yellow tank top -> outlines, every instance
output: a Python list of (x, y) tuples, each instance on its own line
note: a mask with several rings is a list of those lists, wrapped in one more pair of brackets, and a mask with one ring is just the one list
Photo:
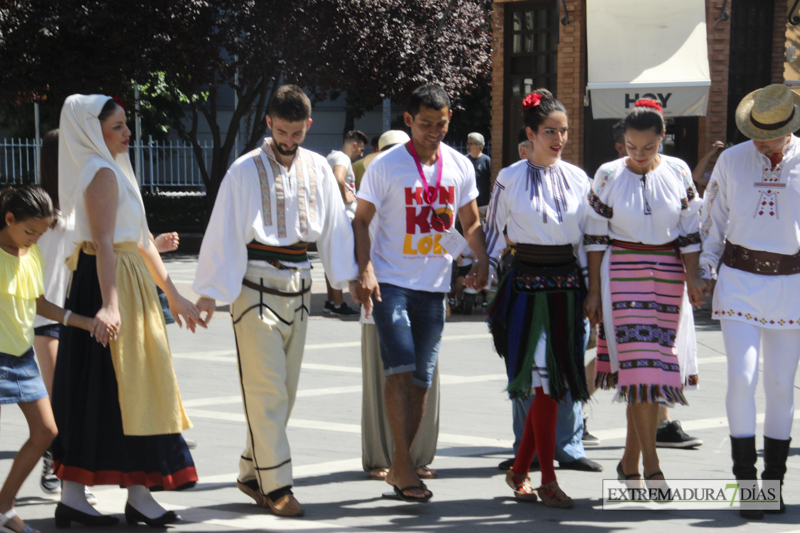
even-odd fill
[(38, 245), (33, 244), (24, 256), (13, 256), (0, 248), (0, 352), (15, 356), (24, 355), (33, 344), (34, 334), (33, 324), (36, 313), (36, 298), (44, 294), (43, 259)]

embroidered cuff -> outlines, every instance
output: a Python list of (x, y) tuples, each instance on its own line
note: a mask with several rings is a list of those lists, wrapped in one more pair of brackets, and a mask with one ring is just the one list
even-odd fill
[(677, 243), (680, 248), (684, 248), (693, 245), (697, 244), (697, 245), (701, 244), (700, 232), (696, 232), (687, 235), (678, 237)]
[(610, 245), (610, 239), (608, 235), (596, 235), (584, 234), (583, 244), (586, 246), (595, 245)]
[(588, 199), (591, 206), (597, 214), (603, 217), (608, 219), (612, 218), (613, 214), (613, 208), (608, 206), (602, 202), (598, 196), (594, 192), (590, 192)]

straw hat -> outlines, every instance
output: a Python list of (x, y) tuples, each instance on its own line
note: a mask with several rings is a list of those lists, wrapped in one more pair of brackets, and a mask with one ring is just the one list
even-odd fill
[(380, 136), (379, 141), (379, 151), (382, 151), (385, 147), (390, 146), (396, 144), (406, 143), (410, 140), (409, 136), (404, 132), (400, 130), (390, 130), (385, 132)]
[(736, 123), (739, 130), (747, 137), (754, 140), (767, 140), (776, 139), (800, 129), (800, 96), (783, 84), (774, 84), (752, 92), (743, 98), (736, 110)]

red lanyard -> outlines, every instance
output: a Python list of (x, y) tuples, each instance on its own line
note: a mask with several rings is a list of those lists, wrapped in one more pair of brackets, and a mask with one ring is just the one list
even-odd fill
[(437, 147), (438, 162), (436, 187), (432, 193), (429, 188), (428, 183), (423, 170), (421, 162), (414, 147), (413, 140), (409, 142), (409, 150), (416, 164), (423, 186), (423, 197), (431, 207), (441, 184), (443, 163), (442, 158), (441, 149)]

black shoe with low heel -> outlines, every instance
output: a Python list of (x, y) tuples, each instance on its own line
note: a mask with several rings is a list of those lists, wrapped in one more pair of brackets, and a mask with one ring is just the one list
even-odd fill
[(636, 480), (638, 481), (641, 480), (641, 476), (638, 472), (633, 474), (625, 474), (622, 465), (621, 460), (617, 466), (616, 471), (618, 476), (618, 480), (620, 483), (627, 484), (627, 481)]
[(173, 511), (167, 511), (159, 517), (155, 518), (150, 518), (145, 515), (133, 507), (130, 503), (126, 503), (125, 514), (126, 522), (130, 525), (135, 525), (141, 522), (152, 527), (158, 527), (174, 523), (181, 521), (181, 517)]
[(71, 507), (59, 502), (56, 508), (55, 515), (55, 524), (57, 528), (69, 528), (72, 522), (77, 522), (86, 526), (92, 527), (103, 526), (112, 526), (120, 522), (118, 517), (107, 515), (103, 515), (97, 516), (84, 513)]

